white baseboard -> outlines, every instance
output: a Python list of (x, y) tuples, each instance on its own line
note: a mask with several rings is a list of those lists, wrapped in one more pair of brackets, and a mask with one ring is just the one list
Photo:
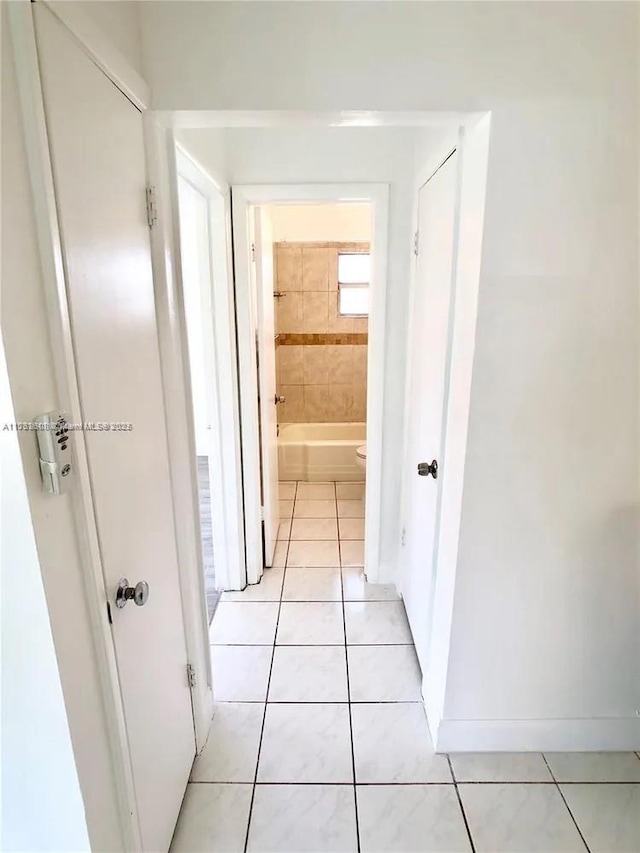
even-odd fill
[(432, 716), (429, 720), (429, 707), (425, 705), (436, 752), (530, 751), (632, 751), (640, 749), (640, 718), (550, 719), (528, 720), (441, 720), (438, 725)]

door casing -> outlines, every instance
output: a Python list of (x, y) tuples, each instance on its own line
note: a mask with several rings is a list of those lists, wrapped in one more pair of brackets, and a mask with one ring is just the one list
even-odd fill
[(256, 297), (252, 290), (250, 222), (251, 209), (261, 205), (330, 202), (350, 202), (369, 203), (372, 207), (372, 228), (371, 251), (374, 258), (369, 319), (367, 385), (367, 457), (365, 527), (365, 573), (370, 582), (376, 582), (379, 576), (380, 524), (382, 489), (382, 432), (385, 338), (386, 330), (388, 211), (389, 188), (387, 184), (293, 184), (289, 185), (240, 185), (232, 187), (235, 275), (243, 461), (247, 579), (247, 583), (257, 583), (262, 575), (263, 565), (260, 472), (260, 454), (257, 369), (255, 348), (256, 332), (256, 319), (253, 307)]

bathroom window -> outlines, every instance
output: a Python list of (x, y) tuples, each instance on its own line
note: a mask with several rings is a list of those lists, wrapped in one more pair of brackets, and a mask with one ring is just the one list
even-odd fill
[(369, 312), (369, 289), (371, 260), (370, 253), (339, 253), (338, 258), (338, 312), (340, 316), (367, 317)]

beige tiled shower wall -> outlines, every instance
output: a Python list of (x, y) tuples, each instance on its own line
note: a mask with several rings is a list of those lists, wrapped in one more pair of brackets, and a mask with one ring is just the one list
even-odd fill
[[(283, 294), (276, 302), (276, 332), (282, 335), (296, 334), (296, 343), (276, 346), (277, 394), (285, 396), (286, 402), (279, 407), (279, 422), (344, 422), (365, 421), (366, 412), (367, 344), (335, 343), (336, 335), (345, 335), (353, 341), (353, 333), (367, 334), (368, 322), (366, 318), (339, 317), (338, 312), (338, 296), (337, 273), (339, 251), (369, 251), (369, 245), (362, 243), (277, 243), (275, 247), (275, 269), (276, 291)], [(330, 343), (317, 343), (323, 335), (331, 335)]]

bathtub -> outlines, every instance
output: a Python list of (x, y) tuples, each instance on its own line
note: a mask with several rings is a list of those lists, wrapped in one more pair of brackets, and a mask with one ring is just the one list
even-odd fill
[(279, 480), (327, 481), (363, 481), (363, 470), (356, 465), (356, 448), (366, 443), (366, 423), (294, 423), (280, 425), (278, 443)]

